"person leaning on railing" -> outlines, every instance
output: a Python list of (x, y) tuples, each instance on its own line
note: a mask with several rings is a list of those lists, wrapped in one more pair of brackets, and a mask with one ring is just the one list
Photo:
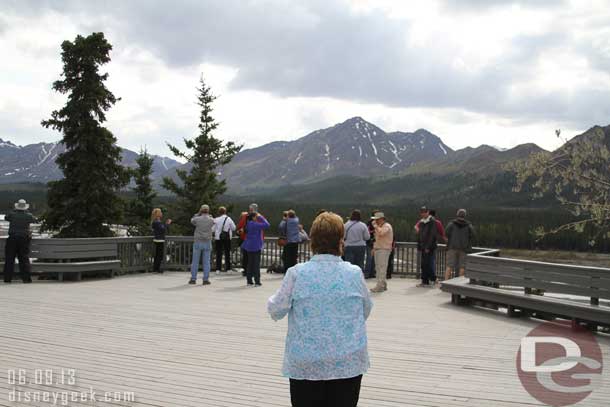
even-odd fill
[(358, 403), (362, 375), (369, 369), (369, 359), (367, 345), (366, 320), (371, 312), (372, 304), (361, 269), (356, 266), (341, 260), (344, 232), (342, 217), (326, 211), (315, 219), (310, 232), (310, 243), (314, 256), (307, 262), (298, 264), (288, 270), (280, 288), (268, 301), (267, 308), (271, 318), (277, 321), (288, 315), (288, 328), (282, 373), (289, 379), (292, 407), (318, 406), (355, 407)]
[(161, 266), (164, 251), (165, 239), (172, 221), (168, 218), (164, 223), (162, 220), (163, 214), (160, 208), (154, 208), (151, 214), (151, 226), (153, 233), (154, 253), (153, 272), (162, 273)]

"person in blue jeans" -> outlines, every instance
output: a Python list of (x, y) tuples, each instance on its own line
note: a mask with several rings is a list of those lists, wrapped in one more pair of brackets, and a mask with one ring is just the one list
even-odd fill
[(261, 286), (260, 275), (260, 270), (261, 252), (264, 246), (263, 231), (270, 227), (270, 223), (261, 215), (256, 212), (252, 212), (247, 215), (246, 228), (246, 239), (242, 245), (242, 247), (247, 253), (247, 260), (246, 277), (248, 286)]
[(214, 218), (209, 214), (210, 209), (208, 205), (202, 205), (199, 213), (194, 215), (190, 222), (195, 226), (192, 263), (191, 268), (191, 278), (188, 284), (196, 284), (198, 270), (200, 259), (203, 264), (203, 285), (209, 285), (209, 275), (211, 266), (210, 262), (213, 236)]

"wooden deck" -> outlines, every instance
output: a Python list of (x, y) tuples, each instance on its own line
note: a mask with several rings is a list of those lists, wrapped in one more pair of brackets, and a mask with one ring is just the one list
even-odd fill
[[(104, 392), (134, 392), (135, 402), (68, 403), (69, 405), (206, 406), (268, 407), (290, 405), (287, 380), (280, 375), (286, 321), (273, 322), (266, 313), (266, 300), (278, 286), (281, 277), (264, 275), (262, 288), (247, 288), (238, 274), (218, 277), (213, 273), (211, 286), (187, 286), (188, 273), (177, 272), (160, 275), (130, 275), (113, 279), (71, 283), (39, 282), (29, 285), (0, 285), (0, 406), (48, 406), (54, 404), (42, 402), (9, 402), (9, 371), (25, 369), (29, 384), (17, 386), (21, 391), (88, 391), (91, 386), (98, 396)], [(363, 381), (360, 406), (390, 407), (394, 406), (491, 407), (542, 406), (523, 390), (516, 374), (515, 359), (521, 338), (537, 325), (535, 321), (510, 319), (498, 312), (451, 306), (449, 296), (436, 289), (418, 289), (413, 279), (391, 279), (388, 292), (374, 296), (375, 305), (368, 323), (369, 344), (372, 366)], [(35, 369), (53, 369), (56, 380), (62, 369), (76, 369), (76, 385), (36, 385)], [(603, 387), (578, 406), (606, 406), (610, 397), (610, 366), (606, 366)], [(610, 365), (610, 338), (599, 335), (606, 363)]]

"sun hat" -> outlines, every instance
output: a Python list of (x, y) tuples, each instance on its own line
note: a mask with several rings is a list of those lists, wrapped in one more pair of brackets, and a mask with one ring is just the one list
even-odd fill
[(384, 220), (385, 218), (385, 216), (383, 212), (380, 211), (376, 212), (375, 212), (373, 217), (371, 218), (375, 220), (383, 218)]
[(29, 204), (23, 199), (19, 199), (17, 203), (14, 204), (16, 210), (26, 210), (29, 208)]

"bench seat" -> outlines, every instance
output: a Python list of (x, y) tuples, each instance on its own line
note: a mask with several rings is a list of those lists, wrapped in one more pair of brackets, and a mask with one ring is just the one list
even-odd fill
[[(88, 239), (33, 239), (31, 243), (30, 256), (34, 259), (31, 263), (31, 272), (36, 273), (56, 273), (59, 281), (63, 281), (64, 274), (76, 275), (77, 280), (82, 280), (82, 273), (91, 272), (107, 272), (111, 278), (121, 270), (121, 262), (118, 258), (118, 249), (116, 240), (100, 238), (90, 238)], [(4, 265), (4, 247), (6, 239), (0, 239), (1, 274)], [(18, 263), (15, 267), (17, 272)]]
[[(532, 294), (511, 290), (486, 286), (471, 284), (469, 279), (464, 276), (441, 282), (441, 290), (450, 293), (455, 296), (462, 296), (468, 299), (473, 299), (515, 308), (523, 311), (547, 313), (561, 318), (610, 326), (610, 307), (582, 303), (574, 300)], [(458, 303), (461, 298), (453, 296), (453, 302)]]

